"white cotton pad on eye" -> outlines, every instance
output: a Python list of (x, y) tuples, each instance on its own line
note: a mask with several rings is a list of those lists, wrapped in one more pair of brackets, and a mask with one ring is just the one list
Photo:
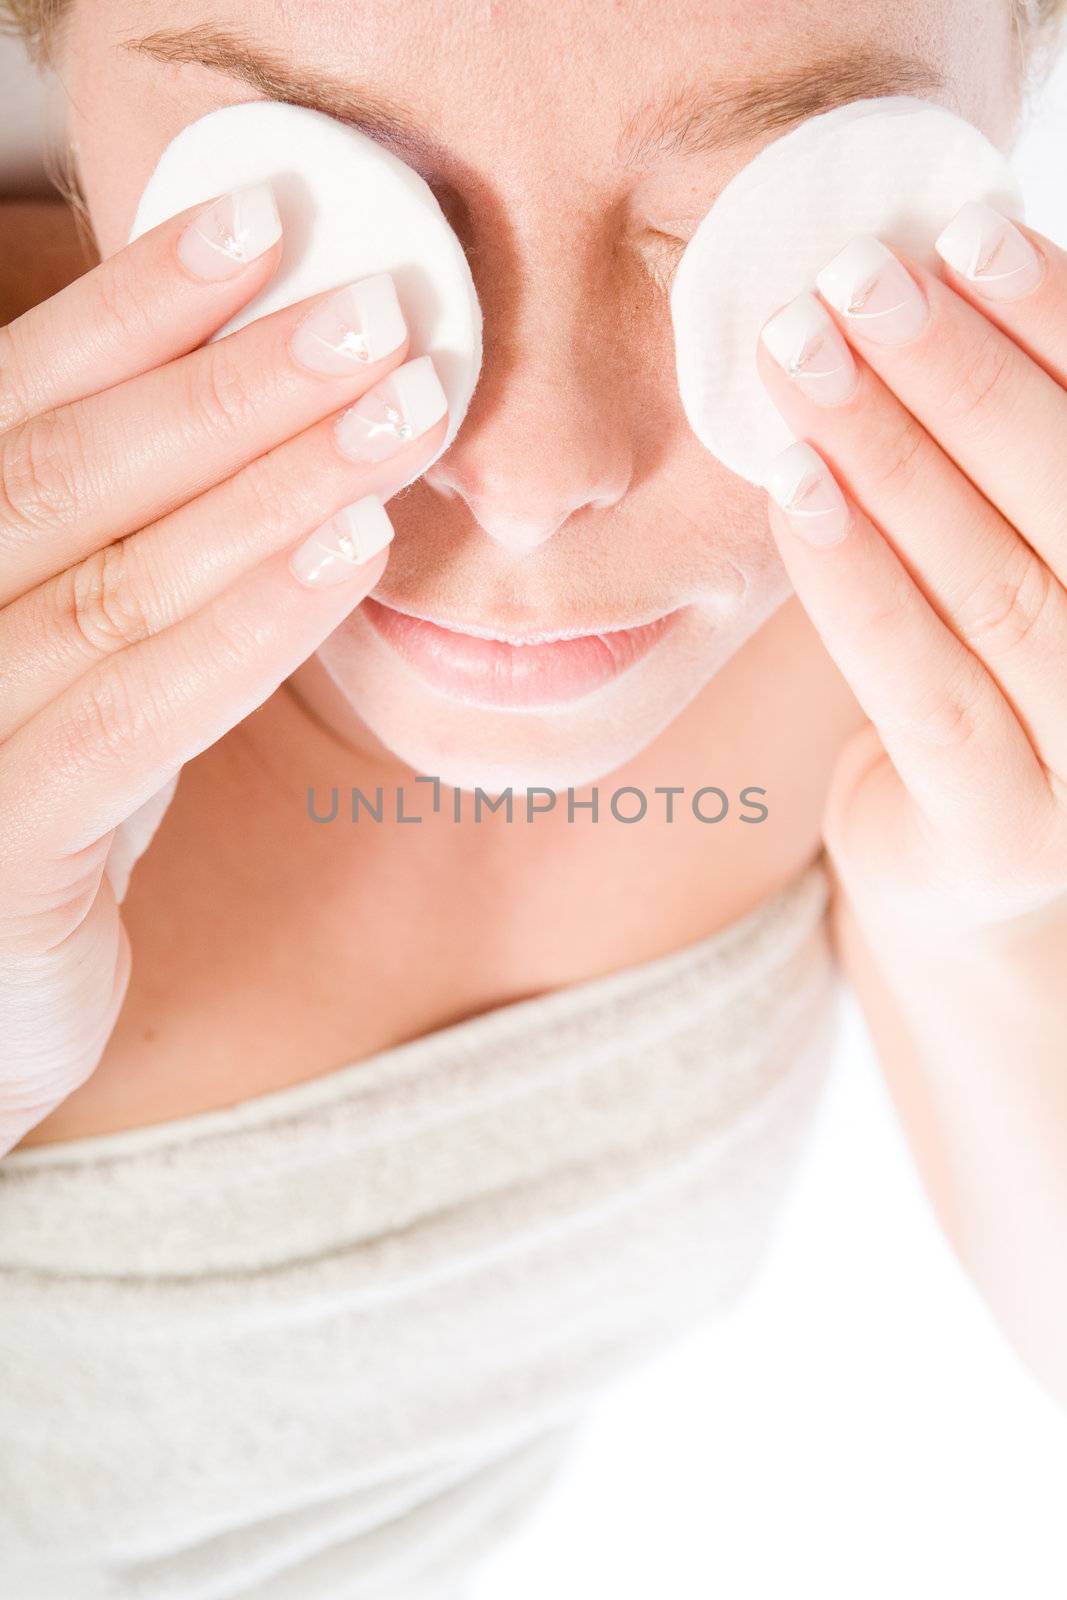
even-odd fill
[(940, 262), (932, 244), (964, 202), (981, 200), (1017, 219), (1023, 218), (1024, 200), (1006, 158), (974, 125), (937, 105), (914, 97), (894, 96), (857, 101), (808, 120), (767, 146), (727, 184), (687, 245), (676, 270), (670, 296), (679, 390), (688, 422), (704, 446), (735, 473), (762, 486), (772, 457), (796, 440), (764, 388), (755, 360), (760, 329), (777, 308), (813, 285), (815, 276), (857, 233), (873, 234), (931, 270)]
[(140, 198), (130, 235), (131, 241), (176, 213), (228, 190), (267, 179), (272, 185), (284, 229), (282, 260), (267, 286), (213, 336), (218, 339), (253, 320), (304, 298), (383, 271), (391, 272), (410, 333), (410, 358), (431, 355), (449, 403), (448, 431), (434, 461), (450, 446), (468, 408), (480, 371), (482, 356), (482, 313), (464, 250), (427, 184), (418, 173), (366, 135), (321, 113), (284, 103), (263, 101), (232, 105), (210, 113), (184, 128), (165, 149)]

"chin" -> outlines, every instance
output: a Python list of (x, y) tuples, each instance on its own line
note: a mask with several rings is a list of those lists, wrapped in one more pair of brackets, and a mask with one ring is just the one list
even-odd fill
[[(441, 666), (422, 638), (412, 653), (421, 663), (416, 668), (360, 607), (319, 647), (318, 659), (354, 712), (381, 744), (419, 775), (435, 777), (451, 787), (497, 795), (505, 790), (582, 788), (616, 771), (640, 753), (674, 720), (734, 652), (740, 642), (738, 617), (727, 618), (714, 605), (689, 604), (670, 614), (648, 647), (587, 690), (579, 672), (547, 671), (535, 687), (494, 684), (492, 697), (481, 690), (462, 660), (458, 669), (451, 648), (458, 636), (443, 641)], [(469, 647), (469, 634), (457, 638)]]

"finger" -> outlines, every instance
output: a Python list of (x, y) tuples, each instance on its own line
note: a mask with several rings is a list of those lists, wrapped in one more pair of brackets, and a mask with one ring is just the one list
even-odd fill
[(253, 711), (317, 648), (380, 579), (388, 556), (383, 547), (356, 566), (355, 560), (391, 538), (391, 526), (380, 501), (362, 499), (335, 525), (311, 535), (317, 551), (317, 577), (312, 584), (296, 576), (286, 552), (279, 552), (188, 618), (130, 650), (104, 660), (11, 737), (0, 752), (0, 872), (14, 881), (92, 848), (155, 793), (183, 766)]
[(938, 617), (886, 540), (858, 505), (846, 496), (816, 449), (800, 442), (778, 456), (768, 478), (771, 525), (792, 583), (830, 653), (875, 727), (896, 770), (922, 813), (951, 838), (957, 837), (963, 817), (986, 838), (1008, 829), (1026, 838), (1026, 828), (1046, 826), (1052, 808), (1048, 778), (1014, 713), (983, 666)]
[(962, 207), (936, 242), (946, 280), (957, 293), (1011, 337), (1028, 355), (1062, 386), (1067, 389), (1067, 253), (1053, 241), (1020, 222), (1015, 223), (983, 203), (972, 202)]
[(382, 273), (258, 319), (225, 338), (108, 391), (30, 419), (0, 437), (0, 543), (5, 553), (0, 600), (7, 599), (184, 503), (371, 386), (405, 357), (408, 334), (391, 276)]
[[(187, 209), (148, 232), (0, 330), (0, 429), (8, 429), (29, 417), (85, 397), (168, 362), (202, 344), (265, 285), (280, 262), (281, 223), (268, 185), (256, 185)], [(229, 252), (210, 248), (216, 236), (234, 241)]]
[(384, 501), (434, 455), (447, 428), (447, 401), (429, 356), (422, 356), (394, 370), (344, 412), (323, 420), (255, 461), (232, 478), (138, 533), (109, 545), (72, 568), (38, 586), (0, 611), (0, 657), (4, 662), (4, 691), (0, 711), (0, 740), (11, 733), (105, 657), (138, 645), (202, 606), (261, 561), (308, 534), (346, 504), (372, 493)]
[[(1060, 664), (1067, 639), (1067, 594), (1048, 567), (864, 361), (853, 362), (846, 342), (821, 303), (812, 295), (802, 295), (767, 325), (758, 358), (761, 374), (776, 403), (797, 434), (819, 450), (842, 486), (875, 522), (940, 618), (988, 669), (1024, 727), (1037, 754), (1053, 771), (1067, 774), (1067, 722), (1064, 718)], [(816, 403), (805, 389), (805, 366), (789, 381), (789, 351), (806, 346), (815, 361), (831, 368), (854, 368), (853, 380), (842, 370), (835, 404)], [(783, 366), (768, 358), (773, 345)]]
[[(817, 275), (816, 282), (833, 315), (872, 368), (978, 488), (1065, 582), (1067, 573), (1067, 389), (952, 287), (914, 263), (902, 261), (877, 239), (861, 235)], [(1051, 267), (1047, 300), (1067, 293)]]

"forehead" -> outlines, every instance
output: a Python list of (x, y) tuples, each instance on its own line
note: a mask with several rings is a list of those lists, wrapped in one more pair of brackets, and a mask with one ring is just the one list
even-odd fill
[[(592, 111), (683, 73), (717, 77), (775, 67), (828, 48), (862, 53), (878, 46), (961, 64), (973, 45), (968, 22), (982, 22), (988, 31), (998, 0), (782, 0), (407, 0), (399, 7), (394, 0), (110, 0), (115, 36), (124, 37), (195, 27), (239, 32), (310, 68), (341, 74), (387, 74), (394, 84), (416, 87), (440, 110), (462, 103), (466, 115), (537, 113), (543, 123), (555, 108)], [(99, 0), (79, 0), (81, 12), (99, 18)]]
[[(775, 40), (818, 42), (819, 34), (831, 28), (837, 36), (873, 37), (888, 30), (915, 46), (924, 34), (933, 42), (939, 37), (938, 12), (960, 9), (939, 0), (849, 0), (847, 7), (834, 0), (562, 0), (409, 0), (401, 10), (387, 0), (218, 0), (231, 19), (264, 26), (296, 43), (310, 33), (322, 47), (339, 55), (386, 49), (433, 63), (433, 57), (459, 49), (494, 51), (500, 59), (517, 53), (531, 60), (550, 58), (564, 75), (583, 64), (595, 70), (597, 57), (582, 54), (594, 47), (598, 55), (633, 58), (635, 47), (642, 46), (646, 68), (654, 56), (676, 49), (685, 54), (697, 41), (732, 51)], [(130, 15), (173, 17), (175, 6), (133, 1)], [(979, 5), (962, 7), (988, 15), (994, 0), (982, 0)]]
[[(409, 128), (414, 137), (395, 141), (397, 153), (421, 168), (485, 168), (489, 149), (496, 178), (520, 183), (531, 162), (596, 178), (617, 169), (620, 150), (651, 156), (690, 154), (700, 146), (690, 108), (694, 100), (718, 102), (704, 151), (716, 149), (723, 136), (742, 141), (847, 99), (882, 93), (915, 93), (941, 99), (993, 132), (988, 83), (1002, 80), (1009, 0), (738, 0), (404, 0), (259, 0), (109, 0), (110, 51), (165, 82), (176, 103), (206, 95), (217, 104), (255, 94), (310, 103), (354, 121), (390, 143), (394, 128)], [(99, 38), (99, 0), (78, 0), (83, 44)], [(745, 120), (753, 84), (772, 116)], [(234, 41), (248, 56), (235, 74)], [(689, 139), (684, 148), (668, 138), (680, 130)], [(908, 78), (908, 62), (919, 64), (919, 77)], [(816, 90), (805, 104), (803, 79)], [(373, 114), (362, 118), (360, 93)], [(799, 96), (789, 76), (803, 80)]]

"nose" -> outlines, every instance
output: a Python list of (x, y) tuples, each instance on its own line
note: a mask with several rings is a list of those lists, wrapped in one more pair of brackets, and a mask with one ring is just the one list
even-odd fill
[(552, 262), (547, 272), (543, 253), (536, 274), (523, 263), (521, 304), (504, 304), (504, 297), (478, 284), (485, 322), (482, 372), (469, 410), (449, 451), (425, 473), (425, 481), (448, 497), (460, 496), (484, 534), (518, 554), (540, 547), (582, 509), (611, 507), (625, 495), (634, 469), (626, 390), (614, 369), (620, 357), (611, 332), (606, 294), (596, 298), (600, 306), (584, 304), (577, 288), (568, 286), (562, 263)]

